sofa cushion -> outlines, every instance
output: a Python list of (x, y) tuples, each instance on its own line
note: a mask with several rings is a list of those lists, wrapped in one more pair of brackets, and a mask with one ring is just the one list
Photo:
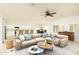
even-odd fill
[(59, 45), (59, 43), (60, 39), (58, 38), (54, 38), (54, 40), (53, 40), (55, 45)]
[(18, 36), (18, 38), (19, 40), (24, 41), (25, 41), (25, 36), (21, 34)]
[(37, 43), (36, 42), (33, 38), (32, 40), (22, 42), (22, 48), (24, 48)]
[(38, 37), (40, 38), (37, 38), (33, 39), (37, 42), (41, 42), (46, 40), (46, 38)]
[(32, 39), (35, 38), (41, 37), (41, 34), (32, 34)]
[(42, 37), (44, 38), (48, 37), (48, 33), (46, 32), (44, 33), (42, 33)]
[(32, 39), (32, 35), (30, 34), (24, 34), (25, 38), (25, 40), (29, 40)]

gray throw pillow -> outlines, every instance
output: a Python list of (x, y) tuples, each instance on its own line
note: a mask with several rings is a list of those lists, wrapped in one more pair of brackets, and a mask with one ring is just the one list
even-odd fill
[(48, 33), (46, 32), (47, 33), (43, 33), (42, 36), (43, 37), (45, 38), (48, 37)]
[(30, 34), (24, 34), (25, 38), (25, 40), (29, 40), (32, 39), (32, 35)]

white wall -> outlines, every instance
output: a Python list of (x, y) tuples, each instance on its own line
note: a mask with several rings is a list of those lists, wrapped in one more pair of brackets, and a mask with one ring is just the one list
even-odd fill
[[(60, 25), (61, 26), (61, 25), (64, 25), (66, 30), (70, 29), (68, 27), (69, 24), (79, 24), (79, 15), (76, 16), (66, 17), (65, 18), (57, 19), (55, 20), (53, 19), (53, 20), (45, 20), (44, 18), (43, 23), (42, 20), (39, 20), (37, 21), (35, 20), (35, 21), (30, 21), (29, 23), (27, 20), (24, 20), (23, 22), (22, 20), (15, 21), (13, 22), (13, 20), (12, 21), (13, 23), (12, 24), (9, 24), (11, 21), (10, 22), (8, 21), (8, 23), (6, 23), (8, 27), (11, 27), (14, 28), (14, 26), (20, 26), (21, 28), (28, 28), (31, 29), (32, 28), (32, 29), (38, 29), (39, 27), (42, 24), (44, 28), (47, 28), (50, 33), (52, 31), (52, 27), (53, 25)], [(19, 23), (20, 21), (21, 23)], [(22, 21), (22, 22), (21, 21)]]
[(79, 24), (79, 15), (75, 16), (67, 17), (61, 19), (57, 19), (57, 20), (51, 22), (52, 25), (60, 25), (60, 26), (64, 25), (66, 27), (63, 29), (68, 30), (69, 30), (69, 24)]
[(2, 18), (0, 16), (0, 44), (2, 41)]
[(4, 33), (5, 35), (4, 31), (5, 27), (4, 29), (5, 24), (4, 19), (3, 20), (2, 16), (0, 16), (0, 42), (1, 44), (4, 40)]
[[(42, 20), (35, 21), (37, 20), (33, 21), (27, 22), (27, 20), (23, 21), (21, 20), (14, 22), (13, 23), (9, 25), (8, 23), (10, 22), (8, 20), (7, 26), (13, 28), (15, 27), (13, 26), (20, 26), (21, 28), (28, 29), (34, 29), (35, 30), (39, 28), (41, 24), (42, 24), (44, 28), (48, 30), (49, 33), (53, 33), (53, 25), (60, 25), (60, 26), (64, 25), (65, 26), (64, 29), (68, 31), (69, 29), (69, 24), (78, 24), (79, 26), (79, 15), (76, 16), (66, 17), (59, 19), (53, 20), (55, 19), (51, 20), (46, 20), (44, 19), (42, 23)], [(79, 36), (79, 31), (78, 29), (76, 33), (75, 31), (76, 34), (75, 34), (78, 38)], [(22, 21), (20, 24), (19, 21)], [(79, 27), (78, 28), (79, 30)]]
[(65, 17), (61, 19), (58, 19), (52, 22), (52, 24), (63, 24), (65, 25), (69, 24), (73, 24), (77, 23), (78, 25), (79, 21), (79, 15), (76, 16), (66, 17)]

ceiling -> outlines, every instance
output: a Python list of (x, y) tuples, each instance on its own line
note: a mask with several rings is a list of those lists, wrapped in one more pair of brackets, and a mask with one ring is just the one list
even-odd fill
[[(67, 17), (78, 15), (79, 15), (79, 4), (77, 3), (9, 3), (11, 4), (6, 3), (4, 4), (0, 4), (0, 15), (4, 17), (5, 17), (5, 18), (7, 21), (8, 24), (8, 21), (13, 21), (11, 20), (16, 21), (22, 22), (18, 20), (20, 20), (24, 21), (22, 20), (31, 21), (37, 20), (38, 22), (38, 20), (49, 19), (54, 20), (52, 19), (57, 19)], [(47, 10), (57, 11), (56, 12), (58, 13), (54, 15), (55, 16), (51, 18), (49, 17), (45, 18), (44, 16), (44, 12)]]

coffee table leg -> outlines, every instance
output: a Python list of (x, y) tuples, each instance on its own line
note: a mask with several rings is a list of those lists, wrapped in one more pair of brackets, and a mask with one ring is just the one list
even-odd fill
[(53, 47), (51, 50), (44, 49), (43, 55), (44, 53), (44, 55), (48, 54), (48, 50), (49, 52), (53, 51)]

